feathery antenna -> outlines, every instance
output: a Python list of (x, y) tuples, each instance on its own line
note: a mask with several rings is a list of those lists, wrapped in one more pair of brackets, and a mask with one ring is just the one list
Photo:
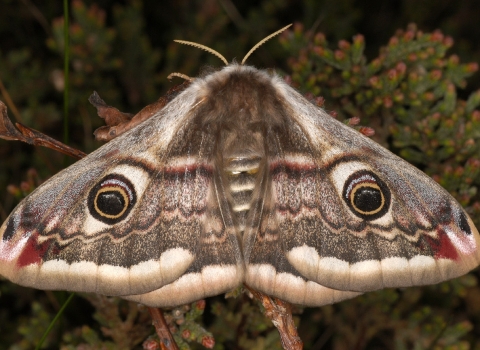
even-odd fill
[(193, 46), (206, 51), (213, 54), (222, 60), (225, 64), (226, 65), (228, 65), (228, 62), (223, 55), (222, 55), (216, 51), (206, 46), (193, 42), (181, 40), (174, 40), (175, 42), (187, 45)]
[[(188, 45), (204, 50), (218, 57), (227, 65), (229, 64), (225, 57), (218, 52), (204, 45), (193, 42), (181, 40), (173, 40), (176, 42), (181, 44)], [(258, 47), (262, 45), (273, 37), (281, 33), (291, 26), (293, 24), (290, 24), (271, 34), (262, 40), (258, 43), (246, 54), (241, 63), (243, 65), (247, 59)], [(175, 73), (174, 76), (180, 76)]]
[(182, 78), (185, 80), (192, 82), (194, 79), (182, 73), (174, 72), (172, 73), (170, 73), (167, 77), (167, 79), (171, 80), (173, 77), (177, 77)]
[(263, 39), (258, 43), (246, 54), (241, 63), (243, 65), (246, 61), (249, 56), (260, 46), (273, 37), (281, 33), (291, 26), (293, 24), (289, 24), (283, 28), (271, 34), (265, 38)]

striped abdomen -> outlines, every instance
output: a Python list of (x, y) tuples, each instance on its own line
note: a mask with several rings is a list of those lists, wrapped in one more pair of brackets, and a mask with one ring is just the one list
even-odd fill
[(256, 155), (245, 155), (243, 156), (239, 156), (227, 158), (225, 161), (224, 171), (228, 180), (228, 185), (230, 204), (236, 219), (237, 227), (237, 232), (242, 236), (245, 229), (246, 218), (250, 209), (252, 202), (253, 193), (255, 189), (262, 160), (262, 158)]

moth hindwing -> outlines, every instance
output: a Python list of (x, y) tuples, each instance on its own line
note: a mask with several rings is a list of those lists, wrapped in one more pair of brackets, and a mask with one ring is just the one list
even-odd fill
[(195, 80), (173, 100), (143, 123), (115, 139), (46, 182), (19, 204), (0, 229), (0, 273), (15, 283), (45, 289), (61, 289), (117, 295), (152, 306), (172, 306), (228, 291), (243, 283), (267, 294), (298, 304), (319, 305), (331, 303), (379, 288), (432, 284), (464, 274), (479, 264), (479, 234), (468, 215), (448, 193), (426, 175), (364, 136), (334, 119), (308, 101), (277, 76), (248, 66), (232, 64), (219, 71)]

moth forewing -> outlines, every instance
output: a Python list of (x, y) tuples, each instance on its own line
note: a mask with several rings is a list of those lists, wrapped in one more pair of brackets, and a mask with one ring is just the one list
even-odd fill
[[(49, 180), (30, 195), (15, 209), (0, 229), (2, 236), (0, 251), (0, 273), (13, 281), (23, 285), (45, 289), (62, 289), (114, 295), (127, 295), (148, 293), (169, 284), (185, 274), (190, 276), (188, 289), (194, 291), (188, 301), (184, 294), (171, 294), (168, 300), (158, 300), (156, 305), (181, 304), (238, 286), (243, 280), (243, 262), (229, 211), (224, 208), (226, 201), (216, 193), (215, 170), (213, 164), (215, 145), (207, 140), (204, 133), (191, 131), (192, 111), (198, 100), (198, 94), (182, 94), (145, 122), (112, 141)], [(207, 267), (220, 267), (227, 271), (230, 280), (221, 287), (197, 284), (208, 282), (196, 277), (195, 273), (208, 277), (213, 273), (203, 273), (203, 263)], [(207, 290), (202, 295), (198, 290)]]
[[(459, 276), (478, 266), (480, 260), (478, 231), (464, 210), (443, 188), (422, 172), (366, 137), (332, 118), (283, 83), (279, 82), (282, 101), (286, 101), (292, 117), (301, 127), (313, 150), (311, 157), (315, 160), (317, 174), (314, 186), (309, 184), (311, 190), (317, 193), (318, 220), (312, 233), (299, 239), (292, 235), (309, 231), (302, 229), (310, 219), (301, 219), (302, 214), (279, 216), (279, 220), (284, 220), (286, 227), (293, 227), (290, 246), (286, 249), (289, 262), (306, 277), (326, 286), (343, 290), (366, 291), (380, 288), (430, 284)], [(312, 178), (299, 171), (297, 178), (302, 179)], [(332, 200), (332, 191), (325, 191), (326, 187), (333, 188), (337, 198)], [(334, 215), (328, 207), (335, 207), (339, 215)], [(312, 166), (303, 160), (297, 165)], [(304, 212), (310, 211), (306, 204)], [(280, 193), (289, 193), (286, 188)], [(316, 245), (307, 243), (316, 240)]]

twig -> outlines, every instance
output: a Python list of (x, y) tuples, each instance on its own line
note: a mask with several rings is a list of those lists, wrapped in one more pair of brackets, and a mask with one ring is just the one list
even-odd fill
[(152, 318), (155, 329), (160, 341), (160, 348), (163, 350), (179, 350), (179, 349), (171, 333), (163, 315), (161, 309), (148, 307), (148, 310)]
[(246, 289), (253, 294), (253, 296), (261, 302), (265, 310), (265, 314), (272, 322), (278, 330), (281, 338), (283, 348), (286, 350), (299, 350), (303, 349), (303, 343), (298, 335), (296, 327), (294, 323), (291, 311), (291, 304), (276, 298), (268, 296), (251, 288), (244, 284)]
[(65, 154), (79, 159), (85, 157), (86, 154), (48, 136), (36, 130), (30, 128), (16, 122), (16, 129), (8, 117), (6, 105), (0, 101), (0, 138), (8, 140), (16, 140), (28, 143), (33, 145), (47, 147)]
[(109, 141), (143, 122), (159, 112), (162, 108), (182, 91), (191, 83), (188, 80), (183, 83), (170, 89), (166, 94), (153, 103), (145, 107), (134, 116), (128, 113), (124, 113), (115, 108), (107, 105), (95, 91), (89, 98), (89, 102), (97, 109), (97, 115), (105, 120), (106, 125), (98, 128), (94, 133), (96, 140), (101, 141)]

